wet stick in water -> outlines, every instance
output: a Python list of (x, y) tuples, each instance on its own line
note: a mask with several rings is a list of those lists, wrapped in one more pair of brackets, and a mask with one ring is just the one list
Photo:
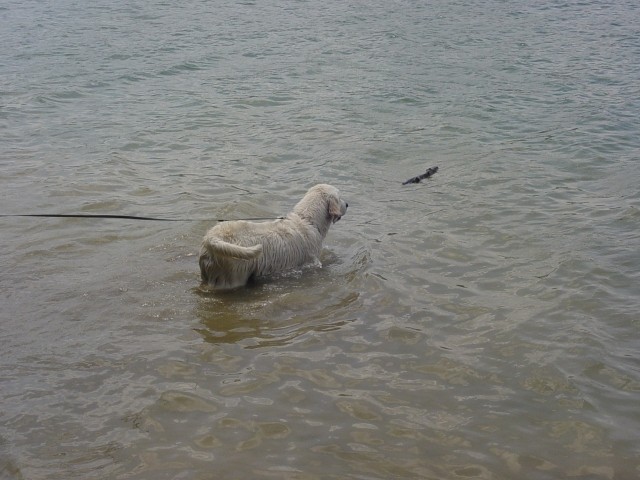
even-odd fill
[(418, 183), (422, 180), (430, 177), (435, 174), (438, 170), (438, 169), (437, 165), (436, 167), (432, 167), (427, 169), (425, 173), (411, 178), (401, 184), (405, 185), (413, 183)]

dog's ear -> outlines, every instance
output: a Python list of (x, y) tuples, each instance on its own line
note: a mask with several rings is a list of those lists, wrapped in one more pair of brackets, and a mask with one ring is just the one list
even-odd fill
[(342, 213), (340, 204), (340, 200), (334, 195), (330, 195), (328, 203), (328, 212), (333, 224), (337, 222), (337, 221), (341, 219)]

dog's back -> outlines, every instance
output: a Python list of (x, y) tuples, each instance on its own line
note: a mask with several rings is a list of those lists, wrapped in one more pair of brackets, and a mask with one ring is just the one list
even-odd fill
[(227, 222), (215, 226), (206, 234), (201, 247), (199, 260), (202, 281), (215, 289), (229, 289), (244, 285), (248, 282), (250, 278), (263, 276), (297, 267), (317, 259), (321, 250), (322, 239), (319, 233), (294, 215), (285, 219), (263, 223), (241, 222)]

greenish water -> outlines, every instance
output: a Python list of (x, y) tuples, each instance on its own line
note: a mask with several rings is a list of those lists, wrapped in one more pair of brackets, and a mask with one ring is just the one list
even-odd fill
[[(0, 218), (0, 477), (14, 479), (204, 479), (223, 478), (344, 479), (433, 478), (630, 479), (640, 476), (640, 339), (640, 192), (640, 8), (633, 2), (371, 2), (348, 5), (343, 2), (77, 2), (65, 1), (7, 1), (0, 6), (0, 152), (2, 213), (104, 213), (204, 219), (173, 223)], [(203, 234), (218, 219), (285, 215), (311, 184), (329, 182), (342, 190), (351, 208), (327, 237), (321, 268), (308, 267), (229, 294), (215, 295), (201, 291), (196, 253)], [(439, 173), (418, 185), (401, 186), (401, 182), (437, 164)]]

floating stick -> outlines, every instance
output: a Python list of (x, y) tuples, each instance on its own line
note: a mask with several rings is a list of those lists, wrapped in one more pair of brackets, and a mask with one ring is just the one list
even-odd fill
[(430, 177), (435, 174), (438, 170), (437, 166), (429, 168), (428, 168), (425, 173), (411, 178), (402, 183), (402, 185), (405, 185), (413, 183), (418, 183), (422, 180)]

